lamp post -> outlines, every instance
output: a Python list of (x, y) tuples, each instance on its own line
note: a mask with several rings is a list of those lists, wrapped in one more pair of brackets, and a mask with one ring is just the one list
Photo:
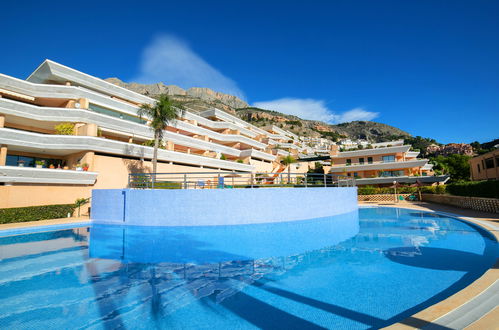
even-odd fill
[(398, 202), (397, 197), (397, 188), (396, 190), (397, 186), (397, 181), (393, 181), (394, 188), (394, 192), (395, 202), (396, 203)]

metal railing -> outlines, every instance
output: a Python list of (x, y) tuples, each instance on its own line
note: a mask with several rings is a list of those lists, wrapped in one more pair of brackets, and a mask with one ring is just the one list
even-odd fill
[(309, 187), (351, 187), (355, 186), (355, 179), (347, 176), (334, 174), (308, 173), (289, 173), (285, 172), (277, 173), (230, 172), (229, 171), (221, 172), (196, 172), (174, 173), (130, 173), (128, 179), (128, 187), (139, 189), (198, 189), (245, 188), (297, 187), (295, 188)]

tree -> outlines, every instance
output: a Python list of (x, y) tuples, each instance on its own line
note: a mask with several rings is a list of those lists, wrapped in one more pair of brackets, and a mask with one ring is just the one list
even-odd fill
[(440, 155), (431, 159), (431, 163), (435, 164), (434, 169), (437, 174), (449, 174), (452, 181), (468, 181), (470, 177), (470, 170), (469, 159), (472, 157), (458, 154), (452, 154), (448, 156), (444, 156)]
[[(162, 94), (153, 105), (147, 104), (142, 105), (137, 113), (141, 117), (148, 117), (150, 121), (149, 124), (150, 128), (154, 131), (154, 150), (152, 162), (153, 168), (152, 172), (157, 174), (157, 155), (159, 144), (163, 139), (164, 134), (163, 134), (165, 127), (184, 114), (184, 108), (182, 104), (170, 98), (169, 96)], [(152, 180), (154, 186), (155, 176), (154, 174)]]
[(89, 203), (90, 199), (91, 198), (80, 198), (76, 200), (74, 205), (76, 209), (77, 207), (78, 209), (78, 217), (80, 217), (80, 212), (81, 206), (85, 205), (85, 204)]
[(286, 166), (288, 166), (288, 184), (290, 181), (290, 172), (291, 168), (290, 165), (297, 162), (295, 158), (293, 156), (289, 155), (288, 155), (283, 158), (282, 157), (281, 163)]

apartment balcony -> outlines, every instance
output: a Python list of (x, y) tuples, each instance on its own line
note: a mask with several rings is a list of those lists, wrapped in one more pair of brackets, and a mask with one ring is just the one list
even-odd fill
[(269, 161), (275, 161), (276, 157), (275, 155), (263, 152), (258, 150), (252, 149), (247, 149), (249, 150), (245, 150), (241, 151), (241, 157), (246, 158), (244, 157), (249, 157), (253, 158), (258, 159)]
[[(0, 74), (0, 88), (36, 98), (69, 99), (74, 99), (85, 98), (100, 106), (112, 109), (118, 109), (122, 112), (131, 115), (136, 116), (138, 107), (126, 102), (115, 99), (110, 96), (103, 94), (81, 87), (60, 85), (40, 84), (34, 83)], [(151, 104), (154, 100), (150, 99)]]
[(379, 148), (367, 149), (348, 151), (339, 152), (338, 156), (333, 156), (332, 159), (341, 158), (349, 158), (362, 157), (376, 155), (389, 154), (404, 153), (408, 152), (411, 146), (409, 145), (404, 145), (400, 146), (386, 147)]
[[(148, 140), (153, 139), (154, 135), (150, 128), (146, 125), (133, 122), (83, 109), (56, 108), (48, 107), (41, 107), (5, 99), (0, 99), (0, 114), (6, 114), (8, 122), (34, 126), (51, 130), (55, 123), (63, 121), (77, 123), (92, 123), (96, 124), (105, 132), (128, 138), (132, 136)], [(169, 131), (164, 131), (165, 138), (176, 144), (182, 145), (188, 148), (194, 148), (212, 151), (222, 153), (236, 157), (240, 157), (240, 150), (212, 142), (205, 141), (185, 135), (176, 133)], [(222, 134), (201, 128), (201, 127), (178, 121), (176, 126), (183, 129), (199, 135), (204, 135), (225, 142), (238, 142), (264, 149), (266, 145), (257, 141), (238, 135), (230, 135)]]
[(294, 150), (303, 149), (298, 146), (294, 144), (288, 143), (277, 143), (277, 146), (281, 147), (279, 148), (288, 149), (296, 149)]
[[(212, 129), (224, 129), (239, 130), (243, 134), (252, 138), (253, 138), (259, 135), (258, 133), (246, 128), (245, 126), (238, 125), (230, 121), (214, 121), (199, 115), (188, 112), (186, 112), (183, 118), (196, 121), (200, 125), (208, 127)], [(231, 116), (227, 114), (226, 118), (231, 119)], [(246, 123), (246, 126), (251, 124)]]
[[(129, 115), (136, 116), (138, 108), (128, 103), (114, 99), (109, 96), (94, 92), (81, 87), (58, 85), (37, 84), (0, 74), (0, 88), (27, 96), (49, 98), (68, 99), (87, 98), (94, 104), (107, 108), (114, 109)], [(1, 103), (1, 112), (19, 116), (38, 120), (58, 122), (62, 120), (72, 122), (91, 122), (99, 124), (109, 122), (109, 118), (118, 119), (91, 111), (80, 109), (73, 109), (40, 107), (4, 99), (0, 99), (0, 101), (17, 103), (17, 106), (9, 105), (5, 103)], [(266, 145), (246, 136), (230, 134), (221, 134), (217, 132), (184, 122), (178, 121), (177, 123), (179, 128), (189, 130), (200, 134), (209, 136), (210, 138), (222, 141), (229, 141), (245, 143), (256, 148), (264, 149)], [(201, 124), (214, 129), (227, 128), (238, 130), (251, 137), (255, 137), (259, 134), (252, 131), (241, 127), (232, 123), (224, 122), (217, 122), (186, 112), (186, 119), (196, 120)], [(114, 129), (119, 129), (131, 122), (122, 119), (117, 126), (114, 120), (114, 127), (108, 127)], [(74, 111), (71, 116), (67, 111)], [(93, 114), (99, 116), (92, 116), (88, 114)], [(90, 120), (91, 116), (94, 120)]]
[(223, 142), (228, 142), (243, 143), (259, 149), (266, 149), (267, 145), (256, 140), (247, 137), (242, 135), (232, 134), (224, 134), (220, 133), (198, 126), (182, 121), (176, 121), (173, 125), (173, 127), (178, 129), (183, 130), (199, 135), (205, 135), (215, 140)]
[[(140, 158), (151, 159), (153, 155), (153, 148), (140, 145), (96, 137), (84, 136), (49, 135), (29, 132), (5, 128), (0, 128), (0, 144), (7, 145), (9, 150), (56, 155), (68, 155), (76, 152), (85, 151), (91, 151), (111, 154), (123, 156), (130, 156)], [(255, 168), (250, 165), (244, 164), (196, 155), (173, 151), (160, 149), (157, 156), (159, 160), (191, 165), (240, 171), (251, 171)]]
[(409, 151), (405, 154), (406, 158), (417, 158), (415, 157), (419, 156), (420, 152), (418, 151)]
[(365, 171), (374, 170), (392, 170), (408, 168), (421, 167), (427, 164), (428, 160), (426, 159), (419, 159), (415, 160), (406, 161), (386, 162), (374, 162), (370, 164), (366, 163), (362, 164), (342, 165), (334, 165), (330, 168), (331, 173), (340, 173), (344, 171), (351, 172)]
[(300, 138), (295, 134), (291, 132), (287, 131), (284, 130), (277, 126), (273, 125), (271, 129), (275, 132), (276, 132), (281, 135), (289, 136), (295, 139), (296, 139)]
[(207, 118), (212, 117), (220, 119), (227, 123), (235, 123), (238, 129), (245, 128), (251, 127), (250, 132), (255, 133), (255, 131), (257, 135), (265, 135), (269, 133), (266, 131), (250, 124), (247, 122), (237, 117), (231, 115), (226, 112), (214, 108), (201, 112), (199, 115), (202, 117)]
[(7, 183), (26, 183), (49, 184), (60, 184), (83, 185), (92, 185), (95, 183), (98, 173), (96, 172), (91, 172), (70, 170), (54, 169), (40, 168), (26, 167), (4, 166), (0, 166), (0, 182)]
[(26, 80), (35, 83), (44, 83), (56, 81), (63, 84), (67, 81), (73, 82), (77, 85), (86, 87), (94, 90), (98, 90), (105, 94), (116, 96), (126, 100), (132, 101), (138, 103), (153, 103), (155, 100), (151, 98), (105, 81), (60, 64), (49, 60), (45, 60)]
[(422, 167), (421, 170), (426, 170), (424, 171), (432, 170), (434, 166), (435, 165), (431, 164), (428, 163)]

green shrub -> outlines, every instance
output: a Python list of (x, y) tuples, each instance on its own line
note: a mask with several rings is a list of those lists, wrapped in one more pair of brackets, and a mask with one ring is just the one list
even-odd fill
[(436, 186), (425, 186), (421, 187), (421, 191), (422, 193), (433, 194), (445, 194), (446, 192), (446, 186), (444, 185), (440, 185)]
[(372, 186), (366, 185), (368, 186), (364, 186), (358, 187), (358, 194), (361, 195), (372, 195), (376, 193), (376, 188)]
[(182, 189), (182, 186), (183, 184), (179, 182), (173, 182), (161, 181), (155, 183), (155, 189)]
[(74, 131), (75, 125), (72, 123), (60, 123), (62, 124), (55, 125), (54, 128), (58, 136), (59, 135), (74, 135)]
[(478, 181), (462, 182), (458, 182), (447, 185), (447, 192), (453, 195), (462, 196), (476, 197), (495, 198), (499, 198), (499, 181)]
[(61, 204), (57, 205), (33, 206), (29, 207), (13, 208), (0, 209), (0, 224), (20, 222), (34, 221), (47, 219), (66, 218), (68, 213), (73, 214), (75, 208), (75, 204)]

